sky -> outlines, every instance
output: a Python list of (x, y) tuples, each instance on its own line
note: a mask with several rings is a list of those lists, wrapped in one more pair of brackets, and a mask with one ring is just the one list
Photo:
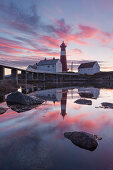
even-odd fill
[(102, 71), (113, 71), (113, 0), (56, 0), (4, 0), (0, 0), (0, 64), (4, 64), (14, 66), (25, 68), (30, 64), (33, 64), (45, 58), (51, 59), (54, 57), (60, 59), (60, 45), (64, 40), (67, 46), (66, 50), (68, 66), (69, 70), (71, 68), (71, 64), (73, 61), (73, 68), (76, 72), (80, 63), (85, 62), (94, 61), (98, 61), (100, 65)]

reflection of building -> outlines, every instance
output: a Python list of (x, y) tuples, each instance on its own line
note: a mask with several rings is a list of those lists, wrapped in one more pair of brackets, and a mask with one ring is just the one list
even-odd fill
[(80, 96), (81, 97), (86, 98), (90, 98), (97, 99), (99, 96), (99, 91), (101, 91), (97, 88), (91, 87), (87, 88), (78, 88), (78, 92)]
[(90, 62), (86, 63), (82, 63), (78, 68), (78, 73), (81, 74), (85, 74), (92, 75), (96, 73), (100, 72), (100, 67), (98, 63), (99, 62)]
[(47, 101), (53, 101), (55, 103), (57, 101), (61, 101), (61, 113), (60, 113), (62, 116), (64, 118), (66, 114), (66, 108), (67, 98), (67, 94), (68, 90), (66, 89), (49, 89), (45, 90), (41, 90), (37, 92), (37, 97), (38, 97)]
[(20, 93), (21, 92), (25, 94), (28, 94), (38, 90), (38, 86), (36, 86), (32, 84), (24, 84), (26, 85), (22, 85), (20, 89)]
[(37, 97), (44, 99), (44, 100), (56, 102), (57, 101), (61, 101), (62, 95), (62, 89), (48, 89), (46, 90), (42, 90), (37, 92)]
[(61, 114), (63, 118), (66, 116), (66, 110), (67, 98), (67, 94), (68, 90), (62, 90), (62, 94), (61, 105)]

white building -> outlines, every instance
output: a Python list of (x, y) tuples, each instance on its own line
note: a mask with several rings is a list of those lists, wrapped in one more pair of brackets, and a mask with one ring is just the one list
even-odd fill
[(37, 71), (37, 65), (35, 64), (33, 65), (29, 65), (26, 70), (29, 71)]
[(78, 73), (81, 74), (85, 74), (92, 75), (96, 73), (100, 72), (100, 67), (98, 63), (99, 62), (90, 62), (86, 63), (82, 63), (78, 68)]
[(40, 62), (33, 65), (29, 65), (27, 69), (28, 70), (32, 70), (33, 71), (34, 70), (38, 72), (38, 71), (47, 72), (55, 73), (58, 72), (62, 72), (62, 65), (59, 59), (52, 58), (54, 59), (51, 60), (47, 60), (45, 57), (45, 60), (38, 61)]

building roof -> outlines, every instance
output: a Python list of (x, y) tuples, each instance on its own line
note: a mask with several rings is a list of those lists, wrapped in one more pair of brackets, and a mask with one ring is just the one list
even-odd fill
[(44, 60), (39, 61), (39, 63), (37, 63), (37, 66), (46, 65), (53, 65), (57, 63), (59, 59), (55, 59), (49, 60), (46, 59)]
[(85, 68), (92, 68), (96, 62), (89, 62), (87, 63), (82, 63), (78, 68), (78, 69)]
[(37, 69), (37, 65), (35, 64), (33, 65), (29, 65), (28, 68), (30, 68)]

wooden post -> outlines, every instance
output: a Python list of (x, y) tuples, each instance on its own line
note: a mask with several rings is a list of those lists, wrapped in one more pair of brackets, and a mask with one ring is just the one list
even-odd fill
[(26, 71), (22, 70), (21, 73), (21, 79), (22, 79), (26, 80), (27, 78), (27, 76)]
[(3, 66), (0, 66), (0, 80), (4, 80), (5, 76), (5, 70)]
[(43, 80), (45, 83), (45, 73), (43, 73)]
[(38, 80), (38, 73), (33, 73), (33, 78), (34, 80)]
[(11, 76), (12, 80), (16, 82), (17, 84), (18, 82), (18, 70), (16, 68), (12, 68), (11, 71)]
[(27, 80), (33, 80), (33, 76), (32, 72), (28, 72), (27, 76)]

